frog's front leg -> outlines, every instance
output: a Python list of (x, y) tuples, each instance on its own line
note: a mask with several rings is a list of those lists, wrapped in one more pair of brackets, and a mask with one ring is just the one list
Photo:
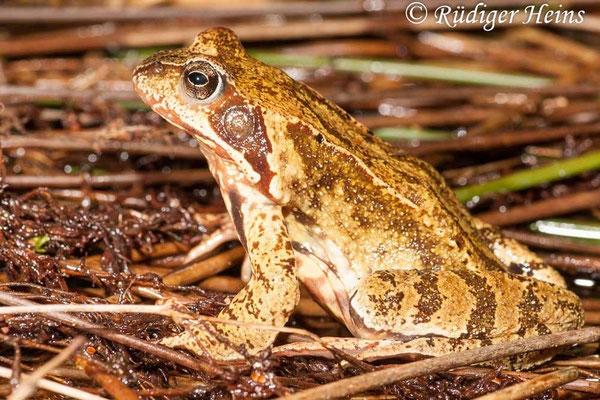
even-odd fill
[[(251, 188), (243, 186), (237, 186), (227, 191), (223, 191), (224, 200), (230, 212), (240, 239), (246, 249), (252, 265), (252, 277), (247, 286), (238, 293), (227, 307), (220, 312), (219, 318), (280, 327), (286, 323), (299, 301), (299, 284), (296, 276), (294, 255), (283, 217), (281, 207), (271, 203)], [(204, 355), (204, 348), (213, 358), (221, 360), (239, 358), (240, 354), (211, 334), (199, 323), (192, 324), (188, 321), (186, 331), (181, 335), (164, 340), (164, 344), (174, 347), (184, 347), (200, 355)], [(276, 331), (226, 324), (215, 324), (209, 325), (217, 334), (222, 336), (235, 345), (243, 345), (250, 354), (257, 353), (272, 344), (277, 334)]]

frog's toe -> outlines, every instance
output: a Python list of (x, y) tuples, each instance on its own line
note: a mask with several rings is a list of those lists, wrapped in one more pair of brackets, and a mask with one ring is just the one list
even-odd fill
[(189, 343), (191, 338), (187, 332), (182, 332), (182, 333), (172, 336), (164, 338), (159, 342), (162, 345), (173, 348), (187, 348), (188, 343)]
[(204, 335), (196, 331), (193, 334), (186, 331), (177, 335), (165, 338), (160, 341), (162, 345), (173, 348), (181, 348), (186, 349), (199, 356), (204, 357), (209, 357), (218, 361), (226, 361), (244, 358), (241, 354), (215, 339), (211, 339), (208, 335)]

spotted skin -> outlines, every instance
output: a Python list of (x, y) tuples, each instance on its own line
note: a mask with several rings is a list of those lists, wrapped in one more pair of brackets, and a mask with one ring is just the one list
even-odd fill
[[(135, 69), (133, 82), (142, 99), (167, 120), (196, 137), (221, 190), (240, 240), (248, 252), (253, 271), (251, 281), (218, 316), (242, 322), (283, 326), (299, 300), (298, 282), (302, 282), (314, 298), (358, 338), (392, 341), (407, 350), (434, 355), (582, 327), (583, 315), (580, 299), (566, 289), (563, 278), (524, 247), (502, 236), (498, 231), (471, 217), (433, 167), (421, 160), (395, 151), (337, 106), (281, 71), (248, 56), (232, 31), (220, 27), (202, 32), (188, 48), (158, 52)], [(164, 342), (221, 359), (233, 359), (239, 355), (200, 326), (188, 326), (186, 332)], [(276, 337), (273, 331), (215, 323), (216, 335), (255, 353), (270, 345)], [(191, 91), (186, 77), (191, 67), (208, 63), (215, 69), (209, 88), (217, 88), (209, 98), (195, 98), (188, 93), (207, 92), (206, 87)], [(502, 361), (505, 365), (523, 369), (552, 357), (552, 353), (539, 354)]]

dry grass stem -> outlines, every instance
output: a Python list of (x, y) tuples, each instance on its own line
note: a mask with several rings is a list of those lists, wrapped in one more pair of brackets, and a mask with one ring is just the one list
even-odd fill
[(483, 396), (477, 398), (476, 400), (518, 400), (530, 397), (569, 382), (576, 380), (579, 375), (577, 368), (573, 367), (568, 367), (548, 374), (542, 375), (532, 379)]

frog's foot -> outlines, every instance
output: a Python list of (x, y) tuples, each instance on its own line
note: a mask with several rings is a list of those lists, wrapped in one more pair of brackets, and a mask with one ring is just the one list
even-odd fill
[(242, 354), (236, 351), (234, 346), (221, 336), (223, 333), (219, 326), (223, 324), (215, 324), (208, 322), (196, 317), (187, 308), (184, 304), (173, 298), (168, 298), (157, 302), (157, 304), (167, 304), (173, 311), (171, 318), (185, 330), (177, 335), (164, 338), (159, 343), (163, 345), (174, 348), (184, 348), (200, 356), (204, 356), (223, 361), (243, 358)]
[(189, 340), (190, 340), (189, 335), (186, 331), (181, 333), (170, 337), (162, 338), (159, 343), (162, 345), (173, 348), (185, 348)]
[[(186, 330), (180, 334), (162, 339), (159, 344), (174, 348), (184, 348), (198, 355), (209, 357), (217, 361), (229, 361), (242, 359), (246, 358), (243, 353), (238, 351), (236, 347), (231, 341), (216, 337), (212, 327), (205, 326), (201, 326), (202, 321), (190, 321), (185, 324)], [(207, 331), (213, 331), (212, 334)]]
[(309, 342), (297, 342), (275, 347), (272, 352), (274, 355), (291, 357), (296, 356), (310, 356), (334, 359), (334, 354), (329, 349), (334, 349), (345, 353), (360, 360), (371, 361), (388, 358), (388, 356), (395, 357), (400, 357), (404, 355), (408, 355), (407, 351), (411, 348), (404, 347), (405, 343), (391, 340), (377, 340), (354, 338), (332, 337), (323, 337), (320, 342), (311, 341)]
[[(481, 340), (471, 339), (453, 339), (437, 337), (433, 338), (417, 338), (406, 342), (390, 340), (376, 340), (353, 338), (346, 338), (324, 337), (322, 343), (314, 342), (298, 342), (273, 348), (273, 354), (280, 356), (312, 356), (328, 358), (333, 358), (333, 353), (325, 348), (332, 348), (341, 351), (357, 359), (365, 361), (373, 361), (387, 359), (396, 359), (412, 361), (416, 358), (434, 357), (479, 348), (489, 344)], [(548, 361), (561, 349), (549, 349), (539, 352), (533, 352), (521, 354), (508, 358), (493, 360), (479, 365), (521, 370), (530, 368)]]
[(506, 267), (509, 272), (530, 276), (536, 279), (552, 283), (561, 287), (567, 287), (564, 278), (555, 270), (544, 262), (540, 257), (525, 246), (513, 239), (505, 237), (499, 229), (484, 222), (476, 218), (473, 218), (473, 224), (480, 234), (488, 246)]
[[(161, 302), (169, 302), (172, 308), (180, 313), (173, 312), (172, 319), (185, 330), (178, 335), (162, 339), (161, 344), (171, 347), (184, 348), (200, 356), (207, 356), (217, 361), (226, 361), (248, 359), (270, 346), (274, 341), (278, 333), (277, 328), (283, 326), (299, 301), (299, 288), (294, 274), (287, 273), (283, 277), (276, 273), (270, 278), (263, 272), (260, 279), (252, 279), (218, 315), (218, 321), (210, 321), (197, 317), (182, 304), (171, 298)], [(293, 259), (287, 257), (284, 261)], [(290, 246), (285, 248), (292, 250)], [(278, 296), (277, 291), (282, 292)]]
[(172, 311), (171, 317), (184, 331), (176, 335), (164, 338), (159, 343), (163, 345), (174, 348), (184, 348), (200, 356), (209, 357), (217, 361), (227, 361), (244, 359), (257, 353), (272, 343), (277, 332), (261, 330), (254, 327), (239, 326), (244, 322), (235, 321), (220, 317), (218, 321), (208, 321), (194, 315), (184, 304), (173, 298), (157, 301), (157, 304), (167, 304)]
[[(217, 319), (207, 320), (194, 314), (183, 304), (173, 298), (158, 300), (157, 304), (166, 304), (172, 311), (171, 318), (185, 331), (177, 335), (163, 339), (161, 344), (171, 347), (184, 348), (200, 356), (209, 357), (218, 361), (226, 361), (244, 359), (249, 359), (254, 355), (267, 348), (273, 343), (278, 333), (277, 329), (272, 329), (281, 324), (247, 321), (227, 315), (231, 308), (226, 308), (218, 315)], [(252, 284), (257, 282), (252, 280), (234, 299), (230, 305), (241, 295), (243, 300), (248, 297), (247, 291), (257, 288)], [(290, 311), (295, 307), (296, 299), (286, 299), (293, 302), (290, 306)], [(246, 303), (251, 311), (254, 306), (251, 302)], [(282, 311), (287, 309), (281, 306)]]

